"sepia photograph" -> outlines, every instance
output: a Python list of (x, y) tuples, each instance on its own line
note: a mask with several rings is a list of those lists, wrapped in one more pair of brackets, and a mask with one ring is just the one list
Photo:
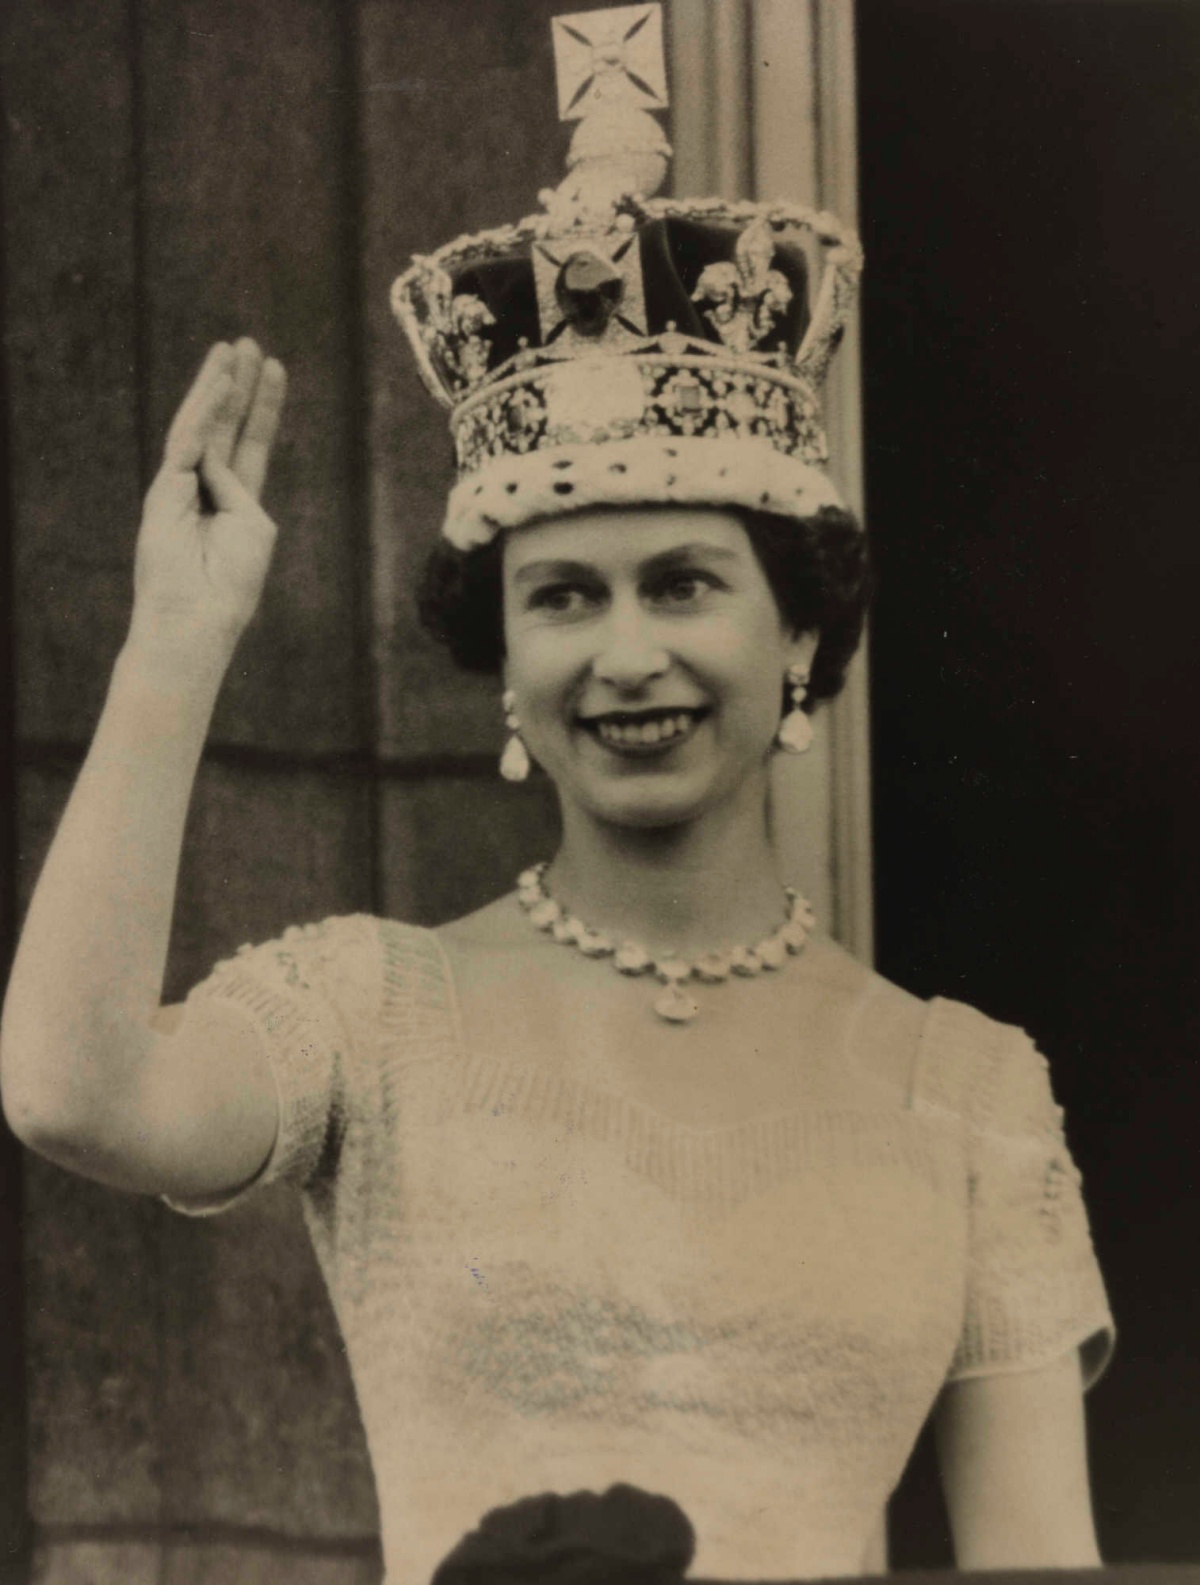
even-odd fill
[(747, 1585), (887, 1576), (1200, 1585), (1200, 620), (1200, 203), (1200, 2), (1171, 0), (13, 0), (0, 17), (0, 429), (4, 650), (0, 679), (0, 1585)]

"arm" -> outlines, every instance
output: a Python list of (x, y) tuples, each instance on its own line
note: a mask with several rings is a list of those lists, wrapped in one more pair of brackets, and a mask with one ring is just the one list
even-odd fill
[(1100, 1565), (1091, 1507), (1079, 1356), (1075, 1350), (1045, 1368), (969, 1378), (951, 1383), (944, 1391), (936, 1415), (937, 1448), (958, 1566), (965, 1569), (1008, 1569), (1028, 1567), (1087, 1567)]
[(213, 706), (237, 640), (258, 602), (276, 530), (257, 502), (284, 395), (283, 369), (245, 341), (213, 349), (172, 425), (161, 469), (149, 491), (136, 556), (134, 608), (130, 631), (115, 668), (101, 720), (34, 893), (13, 967), (0, 1028), (0, 1086), (8, 1122), (23, 1141), (56, 1162), (122, 1188), (187, 1195), (226, 1189), (252, 1176), (269, 1152), (275, 1132), (275, 1090), (253, 1035), (234, 1014), (215, 1009), (181, 1027), (177, 1011), (159, 1009), (184, 821)]

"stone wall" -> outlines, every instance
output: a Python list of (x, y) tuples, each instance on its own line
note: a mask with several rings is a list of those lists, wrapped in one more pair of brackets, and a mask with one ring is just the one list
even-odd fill
[[(3, 28), (8, 380), (14, 528), (19, 884), (27, 896), (99, 711), (129, 613), (131, 560), (140, 500), (171, 412), (210, 340), (251, 332), (289, 365), (292, 398), (267, 501), (282, 530), (265, 604), (239, 652), (219, 709), (191, 815), (166, 992), (174, 1000), (242, 941), (271, 937), (289, 923), (365, 908), (430, 923), (480, 903), (553, 842), (554, 812), (545, 782), (514, 789), (497, 781), (498, 684), (460, 676), (416, 627), (409, 591), (438, 524), (451, 451), (443, 417), (420, 388), (386, 303), (389, 285), (412, 251), (528, 211), (562, 170), (545, 0), (42, 0), (11, 9)], [(28, 1158), (24, 1176), (28, 1501), (39, 1541), (38, 1579), (57, 1584), (357, 1585), (378, 1578), (375, 1498), (345, 1359), (293, 1199), (275, 1191), (221, 1220), (189, 1223), (149, 1200), (115, 1194)]]

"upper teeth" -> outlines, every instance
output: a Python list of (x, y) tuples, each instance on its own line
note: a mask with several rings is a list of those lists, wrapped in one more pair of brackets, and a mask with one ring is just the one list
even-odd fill
[(621, 723), (605, 720), (598, 721), (595, 728), (603, 741), (619, 745), (628, 744), (653, 744), (674, 738), (688, 731), (694, 722), (689, 714), (681, 714), (671, 717), (660, 717), (640, 723)]

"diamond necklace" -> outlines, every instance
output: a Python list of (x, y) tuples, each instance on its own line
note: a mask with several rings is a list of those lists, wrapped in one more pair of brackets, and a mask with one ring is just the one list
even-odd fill
[(588, 958), (610, 957), (617, 971), (630, 976), (652, 974), (665, 988), (653, 1002), (654, 1012), (671, 1023), (685, 1023), (698, 1016), (700, 1005), (682, 988), (691, 978), (707, 984), (718, 984), (733, 975), (750, 977), (781, 968), (789, 956), (800, 954), (816, 921), (809, 903), (794, 888), (786, 887), (787, 916), (782, 925), (753, 947), (741, 946), (706, 953), (689, 961), (670, 951), (655, 959), (642, 944), (628, 940), (619, 942), (606, 932), (594, 930), (566, 911), (547, 891), (543, 880), (549, 864), (544, 861), (522, 872), (517, 881), (517, 899), (533, 924), (561, 944), (574, 946)]

